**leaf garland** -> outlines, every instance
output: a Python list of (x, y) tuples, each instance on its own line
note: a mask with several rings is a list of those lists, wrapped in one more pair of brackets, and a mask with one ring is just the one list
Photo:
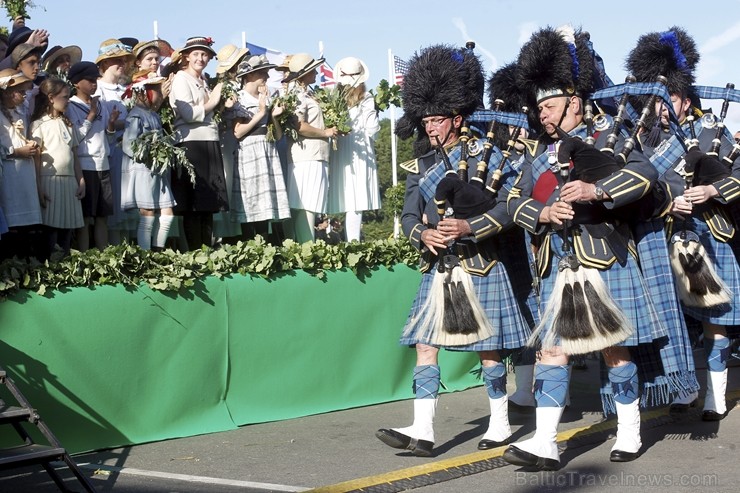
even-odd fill
[[(325, 128), (335, 128), (342, 134), (348, 134), (351, 130), (349, 112), (347, 101), (348, 92), (351, 90), (351, 86), (338, 84), (333, 88), (325, 88), (317, 87), (313, 89), (313, 96), (318, 103), (322, 112), (324, 124)], [(336, 140), (333, 140), (333, 149), (337, 151)]]
[(8, 259), (0, 263), (0, 301), (21, 290), (33, 291), (40, 295), (75, 287), (91, 287), (104, 285), (147, 286), (153, 290), (175, 292), (192, 287), (201, 278), (208, 276), (252, 275), (267, 278), (282, 272), (301, 269), (319, 278), (324, 278), (326, 271), (347, 269), (360, 277), (381, 266), (390, 268), (401, 263), (415, 268), (420, 254), (405, 238), (360, 243), (356, 242), (329, 245), (321, 240), (301, 244), (286, 239), (281, 246), (272, 245), (259, 236), (254, 239), (234, 245), (225, 245), (217, 249), (204, 248), (191, 252), (179, 253), (171, 250), (152, 252), (126, 243), (101, 250), (93, 249), (83, 252), (73, 251), (71, 255), (56, 262), (40, 263), (34, 259), (28, 260)]
[(142, 163), (150, 170), (152, 174), (162, 175), (168, 170), (179, 173), (184, 169), (188, 174), (191, 182), (194, 186), (196, 182), (196, 176), (195, 169), (193, 165), (186, 156), (185, 149), (174, 145), (175, 139), (173, 135), (157, 130), (142, 133), (133, 141), (132, 145), (133, 157), (136, 162)]
[[(282, 113), (275, 118), (280, 126), (284, 134), (285, 134), (294, 141), (298, 141), (298, 135), (295, 123), (295, 112), (298, 105), (298, 98), (297, 93), (293, 88), (280, 96), (273, 98), (270, 105), (270, 112), (276, 106), (281, 106), (283, 109)], [(274, 122), (270, 119), (267, 128), (267, 139), (271, 142), (275, 141), (276, 130)]]
[(369, 93), (373, 96), (376, 110), (379, 111), (384, 111), (390, 107), (391, 105), (400, 108), (402, 107), (401, 88), (399, 85), (395, 84), (391, 86), (386, 79), (382, 79), (374, 91), (370, 89)]

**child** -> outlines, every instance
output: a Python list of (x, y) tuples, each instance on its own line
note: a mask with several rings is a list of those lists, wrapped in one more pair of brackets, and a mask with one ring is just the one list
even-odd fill
[(127, 186), (122, 195), (122, 208), (126, 210), (138, 208), (140, 215), (137, 233), (138, 245), (147, 251), (152, 245), (152, 237), (156, 218), (155, 213), (160, 209), (159, 226), (154, 236), (153, 249), (163, 249), (174, 218), (173, 209), (175, 202), (171, 189), (169, 170), (161, 175), (153, 174), (145, 164), (137, 162), (133, 156), (133, 144), (140, 135), (147, 132), (162, 132), (162, 125), (157, 112), (164, 100), (162, 85), (167, 79), (147, 70), (136, 73), (124, 96), (133, 98), (135, 105), (128, 114), (122, 144), (124, 156), (122, 169), (123, 181)]
[(108, 244), (107, 217), (113, 213), (113, 202), (109, 164), (108, 160), (109, 148), (108, 138), (115, 133), (115, 123), (118, 117), (118, 111), (101, 105), (97, 97), (92, 97), (96, 90), (99, 71), (97, 65), (88, 61), (82, 61), (72, 66), (68, 74), (69, 81), (73, 84), (77, 92), (71, 99), (66, 113), (79, 135), (79, 143), (77, 152), (84, 179), (86, 189), (82, 202), (83, 214), (86, 226), (77, 230), (78, 250), (85, 251), (90, 247), (90, 239), (87, 225), (93, 225), (95, 246), (102, 251)]
[(71, 122), (65, 115), (70, 99), (70, 88), (65, 82), (57, 78), (48, 78), (41, 83), (35, 103), (31, 132), (41, 151), (34, 156), (39, 180), (43, 224), (47, 227), (46, 257), (50, 256), (56, 243), (61, 247), (65, 255), (69, 254), (73, 230), (84, 227), (81, 199), (85, 196), (85, 183), (77, 154), (78, 138)]
[(24, 113), (19, 109), (24, 105), (26, 91), (31, 88), (33, 82), (13, 69), (5, 69), (0, 72), (0, 155), (2, 159), (2, 189), (0, 193), (0, 205), (5, 215), (10, 232), (3, 236), (1, 257), (6, 259), (15, 255), (21, 257), (37, 255), (36, 233), (41, 220), (41, 213), (34, 160), (34, 156), (39, 152), (37, 143), (26, 138), (27, 124)]

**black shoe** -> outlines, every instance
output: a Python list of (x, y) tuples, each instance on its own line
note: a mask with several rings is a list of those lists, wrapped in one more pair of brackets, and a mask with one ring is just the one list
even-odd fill
[(508, 403), (508, 409), (510, 412), (514, 412), (522, 414), (531, 414), (535, 412), (535, 406), (527, 406), (521, 405), (509, 400)]
[(687, 413), (689, 409), (697, 406), (698, 400), (699, 399), (695, 399), (689, 403), (674, 403), (670, 404), (669, 409), (669, 414), (682, 414)]
[(711, 422), (714, 421), (719, 421), (723, 419), (727, 415), (727, 411), (721, 414), (711, 410), (705, 410), (702, 414), (702, 420)]
[(381, 429), (376, 432), (375, 436), (387, 445), (394, 448), (401, 449), (407, 449), (411, 451), (413, 455), (423, 457), (431, 457), (434, 443), (426, 440), (419, 440), (391, 429)]
[(634, 453), (617, 450), (612, 450), (610, 456), (610, 462), (628, 462), (633, 461), (639, 457), (639, 451)]
[(558, 470), (560, 464), (558, 460), (540, 457), (528, 452), (522, 450), (511, 444), (503, 454), (503, 459), (510, 463), (510, 464), (535, 468), (539, 470), (550, 471)]
[(487, 450), (503, 446), (509, 444), (511, 441), (511, 436), (501, 441), (497, 441), (486, 439), (481, 439), (478, 444), (478, 450)]

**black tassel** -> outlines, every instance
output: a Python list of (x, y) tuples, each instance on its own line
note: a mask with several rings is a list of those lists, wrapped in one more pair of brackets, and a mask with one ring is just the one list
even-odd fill
[(689, 291), (702, 297), (708, 293), (716, 294), (722, 291), (722, 286), (720, 286), (707, 267), (705, 259), (702, 255), (688, 252), (684, 253), (682, 251), (679, 255), (679, 260), (686, 274), (689, 285)]
[(572, 286), (569, 284), (565, 284), (562, 295), (561, 308), (553, 323), (553, 328), (562, 339), (574, 340), (579, 339), (587, 339), (593, 336), (589, 321), (587, 316), (586, 303), (582, 287), (580, 282), (575, 282)]
[(452, 299), (451, 288), (451, 284), (445, 282), (442, 286), (444, 299), (443, 322), (442, 328), (449, 333), (458, 333), (458, 319), (456, 311), (456, 306)]
[(660, 125), (660, 118), (657, 118), (655, 123), (647, 136), (644, 141), (645, 146), (652, 147), (656, 147), (660, 144), (661, 140), (662, 132)]
[(585, 296), (590, 302), (591, 311), (595, 327), (603, 333), (615, 333), (622, 330), (622, 325), (620, 321), (609, 307), (603, 304), (599, 294), (590, 281), (585, 281)]
[(478, 330), (478, 326), (472, 306), (464, 287), (461, 282), (454, 282), (450, 284), (451, 303), (456, 307), (456, 328), (455, 333), (466, 334), (476, 333)]

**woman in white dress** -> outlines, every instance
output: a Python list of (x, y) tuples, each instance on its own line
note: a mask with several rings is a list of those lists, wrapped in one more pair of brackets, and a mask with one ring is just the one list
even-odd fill
[(343, 86), (348, 86), (346, 98), (348, 103), (351, 129), (350, 134), (337, 137), (337, 150), (332, 152), (330, 160), (329, 213), (346, 213), (345, 226), (347, 241), (359, 241), (361, 236), (362, 211), (378, 209), (381, 207), (374, 143), (375, 138), (380, 129), (379, 121), (373, 98), (366, 90), (365, 83), (369, 76), (368, 68), (363, 61), (354, 57), (348, 57), (339, 61), (334, 68), (334, 81)]
[[(281, 130), (276, 118), (283, 110), (278, 105), (270, 111), (267, 85), (268, 71), (276, 66), (263, 55), (253, 56), (238, 65), (237, 76), (242, 82), (242, 87), (238, 94), (238, 101), (232, 110), (233, 120), (233, 133), (239, 144), (233, 178), (233, 190), (232, 199), (234, 218), (241, 223), (243, 236), (248, 239), (258, 234), (268, 238), (268, 221), (287, 219), (290, 215), (287, 195), (278, 152), (275, 143), (281, 136)], [(274, 141), (268, 140), (268, 125), (271, 121), (275, 129)]]

